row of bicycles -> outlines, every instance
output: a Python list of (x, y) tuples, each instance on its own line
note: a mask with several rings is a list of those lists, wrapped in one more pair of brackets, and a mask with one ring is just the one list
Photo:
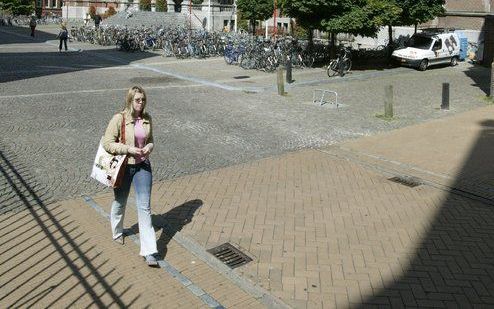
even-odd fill
[[(22, 15), (16, 16), (7, 15), (3, 16), (0, 16), (0, 26), (29, 26), (31, 20), (30, 16)], [(43, 17), (36, 19), (36, 21), (37, 25), (56, 24), (60, 24), (63, 20), (61, 17), (57, 16), (43, 16)]]
[(337, 75), (343, 76), (352, 70), (352, 52), (362, 59), (366, 52), (371, 53), (372, 57), (379, 57), (385, 53), (379, 50), (374, 51), (352, 50), (348, 47), (343, 47), (335, 59), (329, 59), (329, 44), (321, 41), (316, 41), (311, 44), (303, 40), (298, 40), (291, 37), (279, 37), (273, 40), (260, 38), (244, 33), (226, 33), (210, 32), (203, 30), (190, 30), (184, 27), (135, 27), (109, 26), (96, 28), (82, 25), (71, 29), (71, 37), (77, 40), (101, 45), (114, 46), (120, 51), (132, 52), (150, 50), (161, 51), (163, 56), (181, 59), (188, 58), (201, 58), (222, 56), (228, 65), (238, 65), (245, 69), (254, 69), (269, 72), (275, 71), (277, 67), (290, 65), (294, 68), (310, 68), (316, 63), (322, 64), (329, 63), (326, 68), (327, 76), (332, 77)]
[(269, 72), (273, 71), (279, 66), (285, 66), (289, 63), (292, 67), (299, 68), (307, 68), (312, 67), (315, 62), (324, 62), (328, 53), (327, 45), (321, 44), (314, 44), (311, 46), (305, 41), (301, 42), (290, 37), (281, 37), (274, 40), (268, 40), (256, 38), (251, 38), (247, 41), (243, 40), (231, 41), (226, 44), (224, 55), (224, 59), (227, 64), (236, 64), (245, 69), (255, 69)]
[(224, 50), (224, 40), (219, 33), (209, 32), (202, 30), (194, 30), (190, 31), (184, 27), (143, 27), (132, 28), (117, 26), (96, 27), (80, 26), (71, 28), (71, 36), (75, 39), (79, 41), (106, 46), (114, 45), (119, 50), (127, 52), (132, 52), (150, 50), (161, 50), (166, 57), (187, 58), (203, 58), (222, 55)]

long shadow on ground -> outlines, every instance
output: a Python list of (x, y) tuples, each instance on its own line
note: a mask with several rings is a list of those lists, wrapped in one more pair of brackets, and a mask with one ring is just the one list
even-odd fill
[[(460, 195), (459, 191), (451, 193), (446, 197), (421, 243), (417, 245), (417, 249), (407, 268), (401, 277), (397, 275), (392, 282), (384, 283), (384, 289), (374, 291), (374, 296), (363, 301), (362, 307), (393, 308), (414, 307), (467, 308), (494, 308), (494, 200), (473, 200)], [(486, 120), (479, 124), (483, 129), (453, 186), (455, 188), (462, 188), (466, 182), (482, 185), (481, 179), (492, 179), (494, 175), (494, 165), (492, 161), (494, 157), (494, 120)], [(492, 190), (492, 180), (488, 186)]]
[[(0, 52), (0, 83), (58, 74), (126, 65), (139, 60), (157, 56), (156, 54), (145, 52), (136, 52), (130, 53), (117, 51), (115, 48), (95, 48), (79, 51), (74, 50), (72, 43), (68, 42), (69, 52), (58, 53), (58, 41), (53, 33), (38, 31), (35, 40), (30, 37), (27, 29), (12, 27), (0, 27), (0, 42), (4, 45)], [(33, 44), (31, 49), (25, 46), (21, 49), (17, 48), (7, 48), (9, 44)], [(43, 49), (42, 51), (36, 51), (42, 43), (49, 45), (53, 51), (47, 52)], [(86, 44), (89, 48), (92, 45)]]

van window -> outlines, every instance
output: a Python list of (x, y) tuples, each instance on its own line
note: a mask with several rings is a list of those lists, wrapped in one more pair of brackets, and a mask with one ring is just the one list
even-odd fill
[(410, 47), (421, 49), (429, 50), (431, 46), (432, 42), (432, 38), (428, 37), (421, 36), (417, 35), (413, 35), (410, 39), (408, 45)]
[(433, 50), (440, 50), (442, 47), (442, 41), (443, 40), (439, 39), (434, 43)]

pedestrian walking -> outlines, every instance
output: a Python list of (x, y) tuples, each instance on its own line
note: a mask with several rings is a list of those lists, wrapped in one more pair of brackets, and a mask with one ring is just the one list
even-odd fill
[(94, 17), (95, 28), (99, 28), (100, 23), (102, 19), (100, 15), (98, 14), (97, 13)]
[(37, 24), (35, 15), (32, 15), (30, 19), (30, 23), (29, 23), (31, 30), (31, 34), (30, 34), (34, 39), (35, 33), (35, 29)]
[(59, 33), (57, 37), (59, 38), (59, 52), (63, 51), (62, 50), (62, 43), (64, 44), (65, 50), (66, 51), (67, 51), (67, 47), (68, 31), (64, 22), (59, 26), (61, 27)]
[[(106, 151), (112, 154), (127, 154), (128, 160), (121, 185), (114, 189), (114, 199), (111, 206), (111, 227), (113, 240), (123, 245), (124, 241), (123, 225), (126, 205), (131, 185), (133, 182), (135, 191), (140, 243), (140, 255), (144, 257), (147, 265), (154, 267), (158, 265), (156, 256), (157, 252), (157, 246), (155, 232), (151, 220), (151, 212), (150, 203), (152, 184), (152, 171), (149, 156), (154, 147), (151, 117), (145, 110), (147, 99), (144, 89), (138, 86), (134, 86), (128, 90), (123, 111), (114, 115), (107, 128), (103, 140), (103, 146)], [(120, 139), (122, 121), (124, 121), (125, 143), (119, 143)]]

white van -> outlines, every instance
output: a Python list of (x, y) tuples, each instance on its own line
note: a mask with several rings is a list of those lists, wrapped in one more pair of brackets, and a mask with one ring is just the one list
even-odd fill
[(396, 50), (392, 53), (392, 58), (402, 65), (415, 67), (422, 71), (426, 70), (430, 65), (443, 64), (448, 63), (453, 66), (457, 65), (460, 53), (460, 42), (458, 34), (452, 29), (436, 28), (431, 28), (427, 29), (423, 29), (422, 32), (414, 34), (407, 43), (407, 48)]

